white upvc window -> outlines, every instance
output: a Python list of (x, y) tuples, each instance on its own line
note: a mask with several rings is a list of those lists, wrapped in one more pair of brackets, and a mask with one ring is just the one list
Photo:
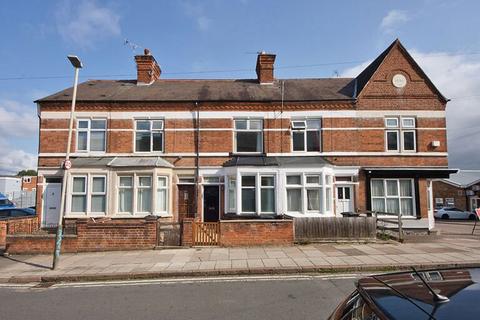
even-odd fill
[(390, 117), (385, 119), (385, 124), (386, 128), (385, 135), (385, 147), (388, 152), (416, 152), (416, 123), (414, 117)]
[(298, 174), (299, 175), (287, 175), (286, 178), (287, 205), (287, 212), (303, 212), (303, 190), (302, 175)]
[(87, 203), (87, 175), (83, 176), (72, 176), (72, 196), (71, 213), (86, 213)]
[(275, 213), (275, 176), (271, 175), (260, 175), (260, 213)]
[(257, 210), (256, 205), (256, 175), (243, 175), (241, 178), (241, 213), (256, 213)]
[(135, 121), (135, 152), (164, 152), (164, 120), (153, 120), (139, 119)]
[(133, 176), (118, 176), (118, 213), (126, 213), (133, 214)]
[[(274, 174), (244, 173), (240, 178), (241, 182), (240, 199), (239, 203), (241, 204), (240, 212), (243, 214), (274, 214), (276, 211), (276, 185), (275, 181), (276, 179)], [(231, 199), (235, 191), (232, 186), (229, 190), (229, 199)], [(234, 201), (228, 204), (233, 210), (236, 203), (236, 196)]]
[(106, 213), (106, 176), (98, 176), (94, 175), (93, 177), (92, 175), (91, 192), (90, 211), (96, 213)]
[(328, 174), (316, 173), (307, 173), (299, 174), (287, 174), (286, 179), (286, 196), (287, 212), (296, 213), (332, 213), (332, 176)]
[(90, 174), (85, 175), (73, 175), (71, 181), (72, 181), (72, 185), (70, 213), (74, 214), (78, 214), (80, 213), (90, 215), (97, 215), (99, 214), (104, 215), (106, 212), (106, 198), (107, 196), (106, 175)]
[(263, 153), (263, 121), (260, 119), (237, 119), (234, 121), (235, 139), (234, 144), (236, 153)]
[(105, 152), (106, 148), (106, 119), (77, 119), (76, 138), (76, 150), (82, 152)]
[(236, 192), (237, 194), (236, 185), (236, 177), (230, 175), (227, 179), (227, 199), (226, 203), (228, 204), (227, 207), (227, 212), (236, 212)]
[(122, 215), (144, 216), (150, 214), (167, 215), (169, 211), (169, 199), (170, 195), (169, 188), (169, 177), (165, 175), (155, 175), (147, 173), (120, 173), (117, 177), (117, 187), (118, 191), (117, 198), (117, 210), (118, 214)]
[(400, 214), (403, 216), (415, 216), (414, 183), (413, 179), (371, 179), (371, 197), (372, 211), (374, 211)]
[(157, 202), (156, 204), (157, 208), (156, 212), (166, 214), (168, 210), (168, 177), (164, 176), (158, 176), (157, 179)]
[(136, 200), (137, 204), (137, 213), (152, 213), (152, 176), (137, 176), (136, 182), (137, 196)]
[(321, 131), (321, 121), (318, 119), (313, 119), (309, 120), (292, 120), (291, 123), (292, 149), (292, 151), (297, 152), (320, 152), (321, 140), (320, 129)]

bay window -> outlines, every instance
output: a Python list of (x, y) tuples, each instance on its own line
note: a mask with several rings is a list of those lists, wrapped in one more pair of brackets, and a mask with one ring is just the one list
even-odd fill
[(131, 173), (133, 174), (120, 174), (118, 177), (118, 206), (117, 210), (119, 214), (139, 215), (143, 215), (155, 213), (165, 215), (169, 210), (169, 177), (160, 175), (156, 176), (152, 175)]
[(386, 130), (385, 132), (386, 150), (390, 152), (416, 152), (416, 141), (415, 118), (411, 117), (393, 117), (391, 118), (386, 118), (385, 121)]
[(304, 174), (290, 174), (286, 176), (286, 206), (287, 212), (296, 213), (328, 213), (332, 211), (332, 176), (330, 175), (318, 173), (306, 173)]
[(261, 153), (263, 150), (263, 120), (254, 119), (238, 119), (234, 121), (235, 125), (235, 152), (240, 153)]
[[(276, 212), (275, 195), (276, 187), (275, 180), (275, 176), (270, 174), (253, 174), (249, 175), (247, 174), (241, 176), (240, 202), (241, 206), (240, 211), (245, 214), (272, 214)], [(229, 203), (229, 211), (235, 211), (236, 198), (234, 185), (237, 180), (229, 178), (229, 185), (228, 197)]]
[(106, 212), (106, 175), (99, 175), (87, 174), (85, 175), (73, 175), (71, 181), (72, 181), (71, 204), (70, 211), (71, 213), (94, 214), (100, 214), (104, 215)]
[(164, 124), (163, 120), (136, 120), (135, 125), (135, 152), (163, 152), (164, 136), (163, 138), (164, 130)]
[(392, 213), (400, 214), (406, 216), (413, 216), (415, 212), (414, 205), (414, 192), (413, 179), (371, 179), (371, 197), (372, 211)]
[(81, 151), (104, 152), (106, 148), (106, 119), (79, 119), (77, 122), (77, 137), (76, 150)]
[(321, 125), (320, 120), (292, 120), (291, 126), (292, 134), (292, 145), (293, 151), (312, 152), (320, 152), (320, 133)]

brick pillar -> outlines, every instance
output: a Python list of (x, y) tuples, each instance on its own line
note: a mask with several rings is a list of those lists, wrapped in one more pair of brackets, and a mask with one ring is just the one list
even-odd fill
[(5, 247), (6, 243), (7, 227), (7, 222), (5, 221), (0, 221), (0, 248), (1, 248)]
[(182, 224), (182, 229), (181, 242), (182, 246), (192, 246), (193, 244), (193, 221), (195, 221), (191, 218), (184, 218)]

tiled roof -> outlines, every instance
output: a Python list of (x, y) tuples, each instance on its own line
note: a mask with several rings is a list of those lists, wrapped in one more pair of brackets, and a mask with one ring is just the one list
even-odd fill
[[(78, 87), (77, 101), (160, 101), (164, 102), (203, 101), (281, 101), (282, 97), (281, 87), (284, 82), (284, 101), (312, 101), (335, 100), (352, 100), (354, 92), (354, 81), (350, 78), (330, 78), (328, 79), (299, 79), (277, 80), (272, 84), (259, 84), (257, 80), (184, 80), (160, 79), (149, 85), (137, 85), (135, 80), (92, 80), (81, 83)], [(69, 88), (41, 99), (36, 102), (57, 101), (71, 101), (73, 89)]]

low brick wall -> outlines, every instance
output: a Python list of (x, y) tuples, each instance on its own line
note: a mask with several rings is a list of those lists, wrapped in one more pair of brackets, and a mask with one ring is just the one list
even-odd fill
[(220, 222), (220, 245), (229, 247), (236, 246), (252, 246), (275, 245), (292, 245), (294, 241), (293, 224), (293, 220), (225, 220)]
[(30, 234), (35, 232), (39, 229), (38, 218), (37, 216), (30, 216), (26, 217), (17, 217), (5, 219), (0, 221), (0, 248), (4, 248), (6, 245), (6, 241), (7, 235), (17, 234), (21, 233)]
[[(98, 221), (94, 221), (90, 219), (78, 219), (75, 221), (76, 229), (76, 235), (66, 235), (62, 244), (62, 252), (78, 252), (101, 251), (130, 250), (153, 249), (157, 243), (157, 217), (146, 217), (148, 218), (117, 219)], [(23, 254), (46, 253), (53, 252), (55, 236), (50, 234), (19, 234), (7, 235), (6, 244), (6, 252), (13, 254)], [(71, 225), (73, 221), (66, 221), (64, 225)]]

